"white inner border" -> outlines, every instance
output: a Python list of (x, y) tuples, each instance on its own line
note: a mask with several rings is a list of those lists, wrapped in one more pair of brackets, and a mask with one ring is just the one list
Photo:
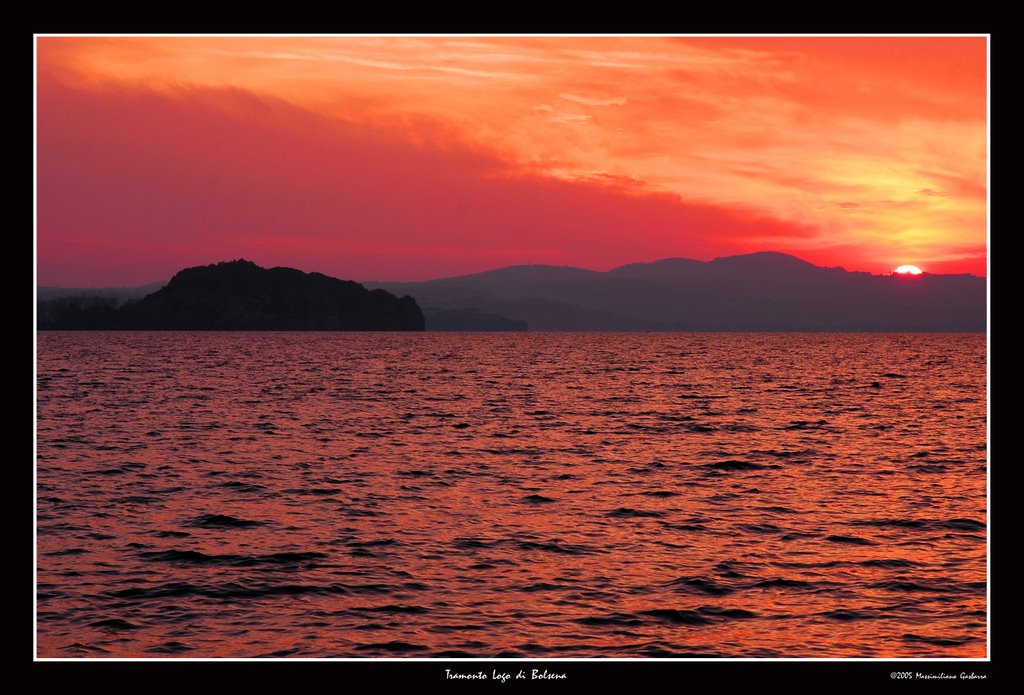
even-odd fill
[(33, 366), (33, 450), (36, 457), (38, 450), (38, 330), (36, 313), (38, 278), (38, 177), (37, 150), (38, 142), (37, 39), (63, 37), (141, 38), (148, 37), (244, 38), (303, 37), (307, 38), (404, 37), (514, 38), (525, 37), (580, 38), (620, 37), (659, 38), (743, 37), (792, 38), (846, 37), (917, 38), (968, 37), (986, 39), (986, 366), (986, 655), (979, 658), (938, 657), (889, 658), (885, 657), (809, 658), (677, 658), (623, 657), (563, 658), (554, 657), (513, 659), (464, 658), (370, 657), (361, 658), (259, 657), (38, 657), (38, 582), (37, 507), (38, 503), (37, 458), (33, 467), (33, 661), (56, 662), (64, 661), (213, 662), (313, 662), (326, 661), (349, 662), (463, 662), (482, 665), (492, 663), (515, 662), (816, 662), (991, 662), (991, 478), (989, 471), (991, 464), (991, 100), (991, 34), (787, 34), (635, 34), (493, 34), (409, 33), (383, 34), (368, 33), (346, 34), (192, 34), (112, 34), (74, 33), (69, 34), (34, 34), (33, 55), (33, 345), (35, 358)]

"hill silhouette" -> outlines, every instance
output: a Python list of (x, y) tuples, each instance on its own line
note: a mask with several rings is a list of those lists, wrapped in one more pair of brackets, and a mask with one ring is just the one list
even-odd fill
[(984, 331), (986, 327), (986, 279), (970, 275), (925, 275), (915, 276), (877, 275), (816, 266), (795, 256), (772, 251), (714, 259), (710, 263), (687, 259), (666, 259), (650, 263), (633, 263), (606, 272), (542, 265), (513, 266), (477, 274), (413, 283), (366, 283), (371, 286), (413, 296), (427, 310), (475, 310), (529, 323), (529, 330), (791, 331)]
[(229, 330), (424, 331), (424, 316), (415, 300), (407, 296), (400, 299), (382, 289), (369, 290), (357, 283), (283, 267), (265, 269), (245, 259), (222, 263), (185, 269), (177, 273), (166, 286), (140, 299), (118, 306), (114, 298), (67, 297), (40, 303), (38, 323), (40, 329), (191, 330)]

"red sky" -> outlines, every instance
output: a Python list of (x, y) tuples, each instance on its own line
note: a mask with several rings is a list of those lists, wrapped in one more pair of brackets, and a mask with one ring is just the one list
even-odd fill
[(182, 267), (244, 257), (266, 266), (286, 265), (355, 280), (421, 280), (529, 262), (607, 269), (627, 263), (675, 256), (700, 259), (763, 250), (787, 251), (819, 264), (884, 274), (907, 262), (929, 271), (986, 274), (986, 39), (974, 37), (754, 38), (660, 37), (281, 37), (41, 37), (37, 39), (37, 239), (39, 284), (72, 286), (131, 285), (167, 279)]

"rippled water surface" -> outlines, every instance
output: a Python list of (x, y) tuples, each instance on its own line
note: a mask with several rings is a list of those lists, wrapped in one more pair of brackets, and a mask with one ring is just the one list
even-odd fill
[(38, 334), (38, 654), (43, 657), (168, 656), (456, 657), (846, 656), (975, 657), (986, 656), (986, 500), (985, 339), (984, 335), (112, 333)]

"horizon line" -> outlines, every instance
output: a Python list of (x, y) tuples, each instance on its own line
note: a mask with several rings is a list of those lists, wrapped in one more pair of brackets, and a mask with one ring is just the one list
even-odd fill
[[(290, 268), (307, 273), (316, 273), (363, 284), (412, 284), (462, 278), (513, 268), (524, 268), (541, 267), (580, 270), (597, 274), (603, 274), (631, 266), (651, 265), (668, 261), (689, 261), (706, 265), (719, 260), (770, 254), (789, 257), (800, 261), (818, 269), (840, 270), (847, 273), (863, 274), (878, 277), (887, 277), (898, 274), (893, 270), (888, 273), (876, 273), (860, 270), (852, 270), (840, 265), (819, 265), (792, 253), (770, 250), (762, 250), (715, 257), (707, 261), (683, 256), (669, 256), (647, 261), (632, 261), (615, 265), (605, 270), (600, 270), (577, 265), (545, 263), (519, 263), (490, 267), (480, 270), (452, 275), (447, 275), (417, 280), (391, 280), (342, 278), (315, 270), (307, 270), (295, 266), (281, 265), (260, 266), (268, 269), (275, 268)], [(178, 269), (169, 278), (131, 285), (90, 285), (35, 284), (35, 288), (86, 289), (133, 289), (161, 283), (168, 283), (173, 275), (185, 269), (246, 260), (259, 266), (255, 261), (240, 256), (229, 260), (215, 261), (204, 264), (191, 265)], [(922, 269), (922, 275), (941, 276), (968, 276), (988, 280), (988, 275), (976, 275), (972, 273), (935, 273)]]

